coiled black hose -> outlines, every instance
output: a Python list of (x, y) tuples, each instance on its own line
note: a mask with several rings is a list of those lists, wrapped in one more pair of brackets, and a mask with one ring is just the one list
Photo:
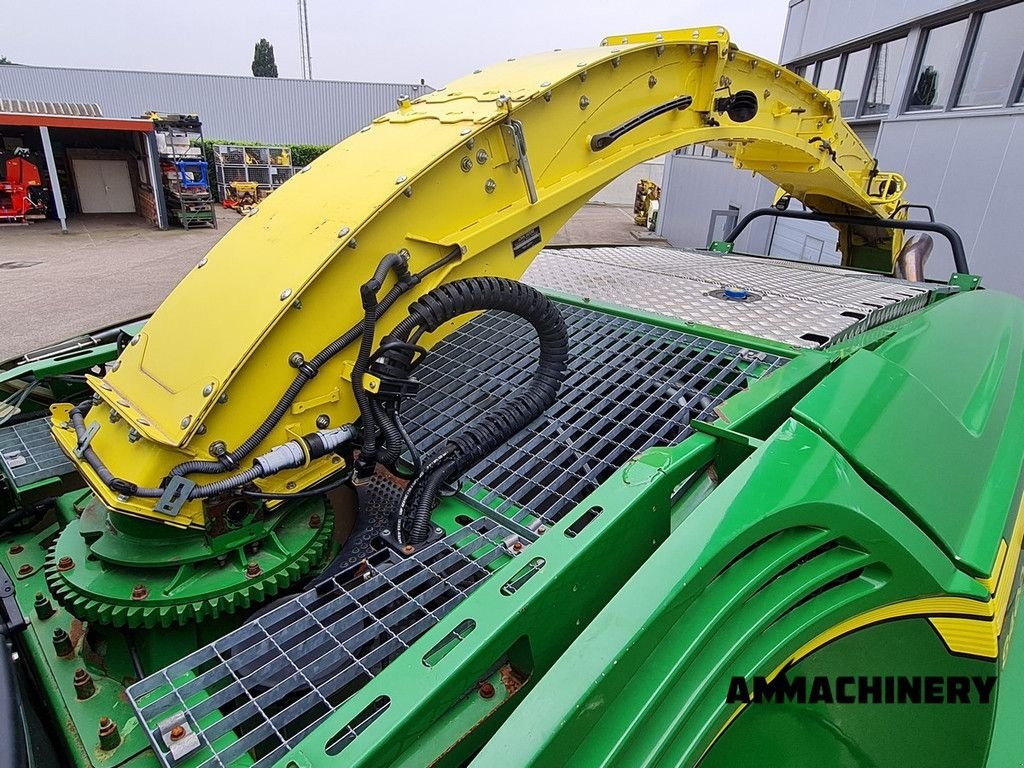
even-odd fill
[(568, 335), (563, 319), (556, 306), (537, 290), (516, 281), (491, 276), (465, 279), (443, 285), (423, 296), (410, 306), (408, 315), (388, 337), (408, 341), (414, 333), (433, 332), (445, 323), (463, 314), (484, 310), (505, 311), (522, 317), (532, 324), (539, 338), (539, 361), (530, 382), (497, 407), (450, 438), (440, 453), (432, 459), (418, 479), (408, 485), (399, 508), (399, 519), (396, 530), (401, 542), (407, 533), (408, 543), (419, 544), (426, 540), (430, 527), (430, 514), (439, 491), (443, 484), (468, 470), (480, 460), (521, 430), (553, 404), (566, 374), (568, 362)]

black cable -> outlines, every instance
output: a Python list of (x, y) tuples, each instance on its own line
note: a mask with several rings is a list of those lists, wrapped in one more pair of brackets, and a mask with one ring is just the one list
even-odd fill
[(418, 477), (407, 486), (400, 507), (396, 532), (401, 542), (407, 532), (409, 542), (416, 545), (425, 541), (430, 529), (430, 514), (440, 489), (445, 483), (463, 473), (526, 426), (553, 404), (566, 373), (568, 362), (568, 334), (563, 320), (556, 306), (535, 289), (518, 282), (501, 278), (470, 278), (442, 285), (415, 301), (409, 308), (409, 316), (400, 322), (386, 339), (411, 342), (426, 332), (434, 332), (445, 323), (463, 314), (485, 310), (505, 311), (523, 317), (535, 328), (539, 342), (538, 365), (531, 380), (509, 398), (449, 439), (439, 455), (434, 458)]
[[(193, 460), (183, 462), (171, 469), (169, 476), (186, 475), (194, 473), (219, 474), (234, 468), (265, 439), (285, 415), (304, 386), (326, 362), (360, 338), (362, 331), (362, 322), (358, 322), (329, 344), (308, 361), (306, 368), (300, 370), (281, 398), (257, 429), (238, 447), (226, 453), (215, 461)], [(398, 298), (433, 272), (458, 260), (462, 254), (461, 247), (455, 246), (451, 251), (419, 272), (413, 274), (395, 284), (378, 303), (376, 318), (380, 318), (391, 308)]]
[(306, 498), (321, 495), (338, 489), (346, 485), (352, 477), (351, 471), (324, 485), (312, 487), (298, 491), (279, 493), (252, 491), (242, 489), (238, 494), (250, 498), (268, 500), (288, 500), (298, 498)]

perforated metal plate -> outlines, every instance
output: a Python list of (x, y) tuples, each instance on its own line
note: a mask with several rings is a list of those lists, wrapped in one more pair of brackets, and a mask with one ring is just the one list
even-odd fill
[[(491, 569), (511, 554), (504, 545), (511, 532), (483, 517), (408, 558), (388, 557), (364, 564), (364, 570), (344, 573), (307, 591), (127, 689), (127, 695), (161, 762), (169, 768), (187, 759), (190, 765), (224, 768), (242, 763), (259, 768), (271, 765), (427, 631), (490, 575)], [(371, 711), (338, 734), (334, 755), (376, 714)], [(175, 726), (182, 728), (175, 740), (170, 733)]]
[[(534, 518), (554, 523), (639, 452), (651, 446), (676, 444), (694, 432), (690, 421), (715, 419), (714, 408), (755, 379), (784, 364), (785, 358), (647, 323), (562, 303), (560, 307), (570, 332), (570, 370), (556, 403), (545, 414), (470, 470), (462, 491), (463, 498), (524, 525)], [(429, 449), (493, 406), (531, 377), (536, 358), (536, 336), (526, 321), (506, 313), (487, 312), (438, 342), (416, 374), (424, 386), (405, 416), (415, 443)]]
[[(526, 273), (523, 281), (539, 287), (703, 324), (804, 347), (821, 346), (874, 311), (928, 294), (929, 289), (922, 284), (856, 273), (833, 267), (796, 263), (781, 263), (770, 259), (651, 246), (612, 246), (606, 247), (547, 249), (541, 252)], [(710, 295), (723, 288), (740, 288), (759, 294), (759, 301), (735, 301)]]

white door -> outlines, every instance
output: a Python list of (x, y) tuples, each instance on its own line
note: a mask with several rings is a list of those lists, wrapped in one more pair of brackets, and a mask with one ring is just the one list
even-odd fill
[(76, 185), (82, 213), (134, 213), (136, 209), (127, 160), (104, 160), (75, 158), (73, 162)]

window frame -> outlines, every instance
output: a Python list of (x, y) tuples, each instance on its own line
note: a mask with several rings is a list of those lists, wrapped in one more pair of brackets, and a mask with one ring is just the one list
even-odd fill
[(954, 90), (951, 94), (951, 104), (943, 112), (983, 111), (997, 109), (1004, 109), (1024, 103), (1024, 94), (1021, 94), (1021, 81), (1024, 74), (1024, 45), (1021, 51), (1016, 70), (1004, 99), (1000, 103), (984, 105), (959, 105), (967, 72), (976, 47), (984, 16), (989, 13), (998, 11), (1018, 3), (1008, 3), (976, 11), (971, 14), (954, 85)]

